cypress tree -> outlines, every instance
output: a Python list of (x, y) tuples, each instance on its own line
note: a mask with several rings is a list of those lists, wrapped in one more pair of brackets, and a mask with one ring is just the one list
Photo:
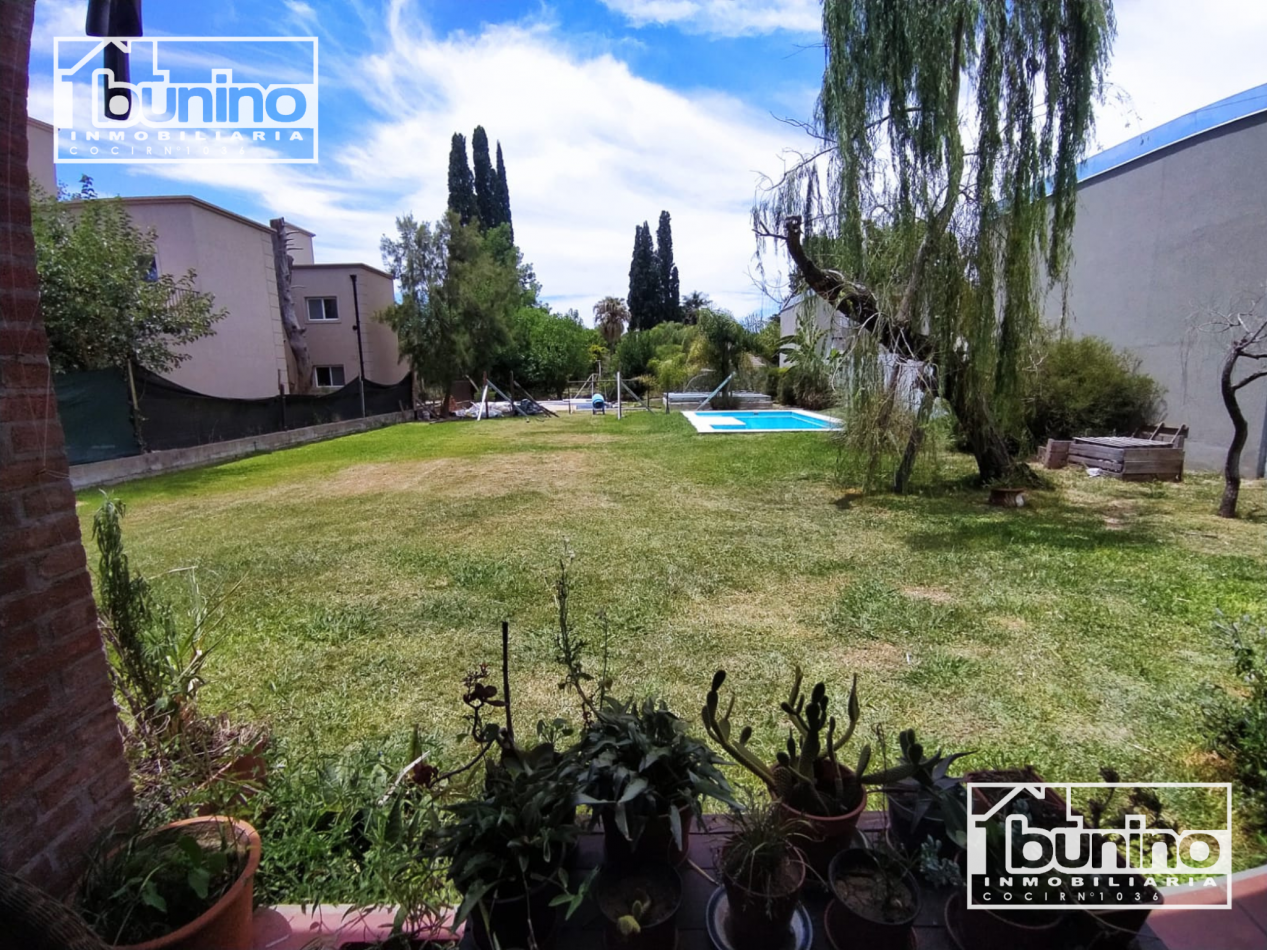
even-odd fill
[(637, 227), (631, 263), (628, 302), (631, 330), (645, 330), (654, 326), (661, 321), (662, 299), (659, 271), (649, 226), (646, 222)]
[(472, 139), (472, 155), (477, 212), (483, 229), (494, 227), (499, 223), (499, 214), (496, 181), (490, 156), (488, 139), (483, 126), (476, 126)]
[(448, 209), (458, 214), (461, 224), (467, 225), (476, 213), (476, 205), (473, 176), (467, 160), (466, 144), (464, 136), (454, 132), (451, 142), (448, 176)]
[(679, 283), (677, 269), (674, 264), (670, 216), (669, 212), (662, 211), (659, 220), (656, 238), (656, 255), (661, 296), (659, 309), (661, 314), (656, 322), (669, 321), (680, 322), (682, 318), (680, 303)]
[(505, 167), (500, 142), (498, 142), (496, 149), (496, 192), (499, 209), (499, 224), (504, 223), (509, 227), (512, 243), (514, 238), (513, 226)]

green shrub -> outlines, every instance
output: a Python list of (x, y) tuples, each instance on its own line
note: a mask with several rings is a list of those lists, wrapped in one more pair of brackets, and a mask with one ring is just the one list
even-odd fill
[(647, 331), (633, 331), (622, 335), (616, 349), (616, 359), (619, 370), (625, 378), (634, 378), (646, 374), (651, 361), (655, 356), (655, 346)]
[(443, 867), (428, 857), (425, 845), (441, 822), (429, 785), (437, 772), (424, 758), (416, 731), (408, 747), (393, 741), (385, 748), (366, 742), (333, 754), (319, 753), (301, 744), (282, 745), (274, 759), (267, 786), (251, 803), (249, 819), (260, 833), (263, 846), (255, 896), (263, 903), (351, 903), (357, 906), (400, 906), (396, 926), (421, 926), (452, 898), (444, 882)]
[(810, 410), (823, 410), (835, 404), (837, 397), (832, 380), (834, 368), (835, 353), (828, 351), (826, 342), (828, 331), (818, 326), (810, 314), (802, 314), (798, 317), (796, 332), (780, 340), (780, 352), (787, 356), (788, 363), (780, 380), (778, 399), (781, 403)]
[(1240, 788), (1238, 798), (1247, 805), (1250, 818), (1260, 829), (1267, 829), (1267, 628), (1254, 625), (1247, 616), (1237, 621), (1218, 620), (1214, 627), (1226, 638), (1231, 650), (1232, 666), (1240, 685), (1235, 691), (1218, 690), (1206, 710), (1206, 720), (1213, 749), (1231, 762)]
[(1040, 349), (1035, 372), (1030, 374), (1025, 399), (1027, 429), (1032, 443), (1038, 446), (1051, 438), (1066, 439), (1078, 436), (1126, 434), (1156, 422), (1163, 407), (1161, 386), (1151, 377), (1139, 371), (1139, 360), (1098, 337), (1064, 338), (1049, 339)]

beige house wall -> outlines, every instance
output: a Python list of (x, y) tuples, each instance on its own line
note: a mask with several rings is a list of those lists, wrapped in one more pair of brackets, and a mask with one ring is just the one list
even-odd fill
[(288, 221), (286, 227), (290, 252), (294, 265), (309, 265), (314, 264), (313, 233), (297, 227)]
[(54, 196), (57, 192), (56, 168), (54, 162), (54, 129), (50, 124), (28, 117), (27, 122), (28, 151), (27, 162), (28, 172), (32, 182), (37, 183), (46, 192)]
[[(260, 398), (277, 394), (279, 378), (288, 392), (292, 390), (292, 359), (282, 330), (269, 226), (188, 195), (122, 199), (136, 226), (155, 231), (158, 269), (177, 278), (194, 269), (196, 290), (214, 295), (214, 305), (228, 314), (214, 325), (214, 334), (182, 348), (189, 358), (167, 376), (174, 382), (201, 393), (230, 398)], [(294, 262), (293, 291), (297, 316), (307, 338), (314, 365), (342, 365), (348, 382), (359, 374), (350, 274), (357, 274), (367, 380), (387, 384), (397, 383), (408, 371), (407, 363), (399, 359), (395, 334), (373, 316), (394, 303), (394, 284), (389, 274), (364, 264), (315, 264), (313, 233), (287, 220), (288, 245)], [(32, 179), (50, 193), (56, 193), (53, 127), (38, 120), (28, 119), (28, 169)], [(335, 296), (338, 300), (339, 321), (331, 323), (310, 323), (305, 298), (312, 296)]]
[(179, 277), (192, 268), (196, 273), (196, 289), (213, 294), (216, 308), (228, 310), (227, 316), (214, 325), (214, 334), (182, 348), (189, 358), (167, 376), (180, 385), (208, 395), (237, 398), (259, 398), (277, 394), (279, 378), (288, 385), (286, 346), (280, 322), (270, 234), (269, 229), (186, 196), (167, 198), (127, 198), (123, 201), (136, 225), (156, 231), (158, 267), (164, 273)]
[[(304, 328), (314, 366), (342, 365), (346, 382), (351, 382), (359, 373), (354, 302), (350, 277), (356, 274), (366, 379), (387, 385), (398, 382), (408, 371), (408, 364), (399, 359), (395, 334), (373, 316), (394, 303), (393, 279), (386, 272), (358, 263), (337, 264), (296, 265), (294, 269), (293, 290), (301, 324)], [(337, 300), (338, 319), (334, 321), (310, 321), (307, 300), (332, 297)]]

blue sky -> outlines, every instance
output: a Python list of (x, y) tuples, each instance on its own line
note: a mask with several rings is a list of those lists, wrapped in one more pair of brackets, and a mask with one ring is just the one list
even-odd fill
[[(377, 244), (399, 214), (434, 219), (444, 211), (449, 136), (481, 125), (504, 147), (518, 242), (554, 305), (588, 314), (594, 301), (608, 294), (624, 296), (635, 225), (670, 210), (683, 291), (702, 290), (740, 316), (774, 306), (751, 279), (754, 247), (747, 216), (763, 174), (777, 177), (789, 155), (808, 146), (804, 136), (775, 117), (807, 119), (812, 110), (822, 66), (817, 0), (560, 0), (548, 3), (505, 0), (221, 0), (217, 3), (147, 0), (146, 35), (207, 36), (316, 35), (320, 42), (320, 163), (316, 165), (58, 166), (59, 179), (72, 182), (87, 170), (104, 194), (194, 194), (261, 221), (280, 215), (315, 232), (318, 260), (381, 262)], [(1267, 31), (1267, 5), (1258, 0), (1209, 0), (1197, 17), (1189, 0), (1118, 0), (1119, 37), (1108, 106), (1100, 112), (1098, 139), (1103, 146), (1267, 79), (1259, 44)], [(51, 37), (82, 34), (86, 0), (38, 0), (31, 63), (30, 113), (51, 119)]]

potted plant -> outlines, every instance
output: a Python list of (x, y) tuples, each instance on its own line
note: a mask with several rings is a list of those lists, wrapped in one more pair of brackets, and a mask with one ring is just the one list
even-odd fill
[(792, 842), (800, 823), (785, 810), (773, 802), (753, 805), (732, 814), (733, 830), (722, 850), (718, 865), (728, 903), (728, 938), (740, 950), (757, 950), (782, 946), (786, 941), (806, 874), (805, 858)]
[(746, 726), (735, 735), (730, 718), (734, 703), (733, 695), (723, 715), (720, 711), (719, 691), (727, 677), (724, 669), (716, 672), (701, 715), (707, 732), (732, 757), (764, 782), (776, 799), (807, 828), (801, 843), (811, 868), (824, 878), (831, 858), (850, 843), (866, 805), (867, 786), (892, 784), (912, 775), (921, 767), (932, 768), (936, 762), (905, 763), (876, 772), (868, 772), (872, 751), (869, 744), (863, 746), (853, 768), (838, 762), (838, 754), (853, 736), (860, 714), (855, 675), (847, 704), (848, 725), (838, 734), (836, 717), (829, 714), (829, 700), (824, 682), (815, 685), (807, 701), (801, 693), (802, 673), (798, 665), (789, 698), (779, 706), (792, 724), (785, 751), (779, 751), (775, 764), (768, 764), (747, 747), (753, 730)]
[[(963, 849), (966, 839), (966, 802), (963, 778), (948, 775), (950, 767), (956, 760), (972, 753), (963, 751), (943, 757), (940, 751), (931, 758), (931, 767), (918, 767), (914, 774), (885, 788), (888, 824), (892, 844), (909, 855), (914, 855), (921, 850), (925, 841), (931, 838), (942, 855), (949, 856)], [(901, 763), (924, 763), (923, 748), (917, 741), (913, 730), (908, 730), (899, 737)]]
[[(1129, 868), (1120, 837), (1109, 838), (1113, 829), (1125, 827), (1127, 816), (1143, 816), (1143, 828), (1179, 831), (1178, 825), (1163, 814), (1163, 805), (1156, 793), (1148, 789), (1136, 787), (1127, 790), (1125, 803), (1118, 798), (1121, 780), (1118, 772), (1111, 768), (1100, 768), (1100, 775), (1104, 782), (1114, 786), (1087, 801), (1085, 819), (1087, 827), (1095, 829), (1109, 828), (1105, 834), (1096, 838), (1098, 849), (1105, 841), (1113, 840), (1117, 850), (1117, 865), (1124, 869)], [(1151, 911), (1164, 902), (1161, 893), (1150, 885), (1144, 884), (1136, 890), (1128, 887), (1124, 894), (1135, 896), (1135, 900), (1121, 909), (1095, 910), (1078, 907), (1074, 915), (1073, 931), (1085, 945), (1105, 948), (1128, 947), (1144, 925)]]
[(217, 816), (188, 819), (129, 836), (122, 844), (104, 847), (92, 858), (79, 892), (76, 909), (95, 932), (113, 946), (133, 950), (248, 950), (252, 944), (253, 879), (260, 860), (260, 838), (253, 828), (241, 820)]
[(657, 860), (679, 865), (686, 857), (692, 820), (702, 816), (701, 800), (705, 795), (734, 806), (731, 788), (719, 767), (723, 761), (703, 743), (687, 734), (685, 723), (662, 703), (651, 699), (622, 703), (607, 697), (583, 733), (576, 754), (579, 764), (577, 803), (592, 806), (603, 821), (607, 861)]
[[(948, 924), (959, 933), (961, 944), (984, 950), (1011, 950), (1016, 947), (1025, 947), (1029, 950), (1056, 950), (1063, 945), (1070, 914), (1066, 911), (1033, 909), (1017, 910), (991, 909), (982, 907), (966, 908), (965, 893), (960, 891), (950, 897), (946, 913)], [(984, 825), (988, 869), (1007, 867), (1005, 823), (1010, 814), (1026, 814), (1032, 823), (1054, 828), (1065, 822), (1065, 805), (1051, 789), (1045, 789), (1043, 798), (1017, 796), (1007, 802)], [(1041, 781), (1030, 766), (1021, 769), (975, 772), (965, 776), (965, 781), (1004, 782)], [(982, 812), (1000, 802), (1006, 789), (976, 789), (972, 790)]]
[(605, 919), (604, 937), (605, 945), (610, 950), (673, 950), (677, 942), (676, 916), (682, 900), (682, 881), (676, 869), (661, 862), (650, 862), (605, 869), (592, 890), (593, 900)]
[(828, 879), (833, 899), (824, 915), (824, 927), (831, 943), (838, 949), (853, 946), (865, 946), (874, 950), (905, 950), (910, 945), (912, 929), (920, 908), (920, 892), (918, 884), (907, 866), (891, 850), (850, 848), (837, 854), (830, 864)]
[(568, 917), (579, 905), (585, 887), (573, 892), (563, 860), (578, 838), (574, 807), (575, 771), (571, 760), (544, 743), (527, 752), (512, 747), (505, 749), (500, 762), (489, 762), (480, 794), (445, 807), (453, 819), (437, 830), (433, 854), (449, 863), (448, 877), (463, 898), (455, 917), (455, 925), (467, 921), (481, 950), (520, 947), (536, 950), (550, 946), (558, 924), (559, 907), (566, 904)]
[[(489, 672), (485, 664), (465, 676), (463, 697), (470, 734), (480, 748), (465, 765), (445, 773), (432, 772), (420, 783), (433, 789), (483, 761), (487, 762), (482, 786), (473, 797), (445, 806), (453, 819), (434, 830), (428, 856), (448, 863), (448, 878), (463, 897), (453, 924), (468, 922), (477, 946), (485, 950), (541, 950), (552, 945), (561, 905), (569, 917), (582, 902), (588, 879), (573, 893), (565, 863), (580, 833), (575, 822), (576, 755), (557, 752), (544, 723), (536, 724), (540, 743), (527, 750), (516, 743), (510, 692), (508, 623), (502, 622), (502, 698), (497, 698), (497, 688), (486, 682)], [(487, 709), (503, 710), (505, 725), (483, 719)]]

